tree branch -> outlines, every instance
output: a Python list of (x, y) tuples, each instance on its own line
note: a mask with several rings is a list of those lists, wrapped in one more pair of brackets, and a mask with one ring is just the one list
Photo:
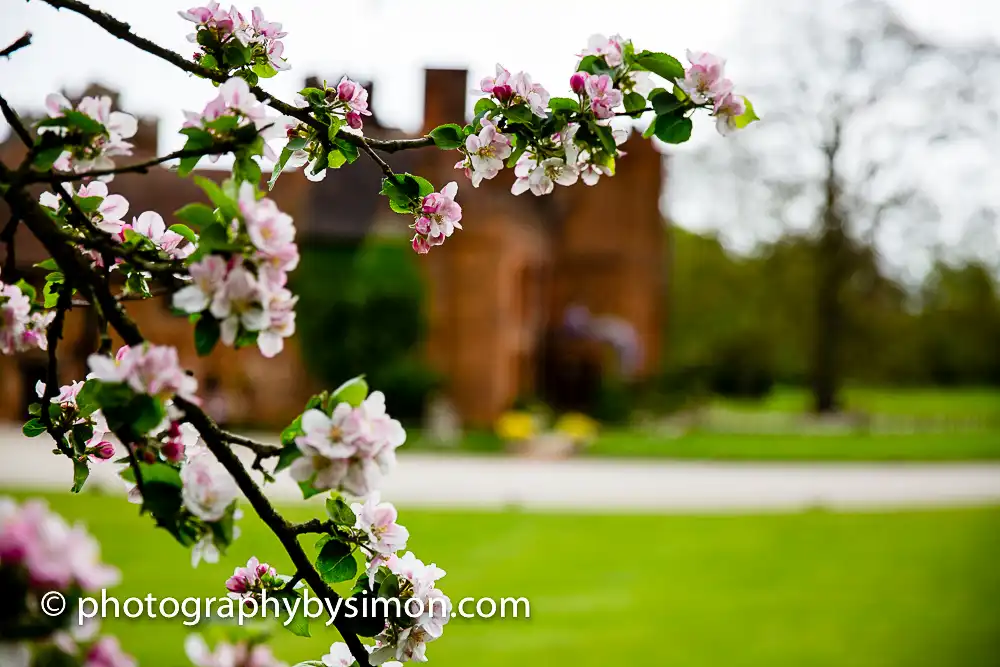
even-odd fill
[(32, 38), (32, 33), (27, 30), (24, 34), (0, 52), (0, 57), (5, 57), (9, 59), (11, 55), (17, 51), (30, 45)]
[[(104, 12), (99, 11), (78, 0), (42, 0), (56, 9), (65, 9), (80, 14), (106, 30), (110, 34), (150, 54), (160, 58), (187, 72), (222, 84), (230, 78), (230, 74), (211, 70), (183, 57), (179, 53), (162, 47), (155, 43), (132, 32), (131, 26)], [(429, 147), (435, 145), (431, 137), (385, 141), (359, 136), (349, 133), (342, 133), (340, 137), (362, 150), (366, 147), (377, 149), (389, 153), (403, 150)], [(249, 89), (261, 102), (267, 104), (282, 114), (295, 118), (311, 126), (319, 131), (321, 137), (326, 137), (329, 128), (305, 109), (295, 107), (278, 99), (257, 86), (253, 86)]]
[(29, 148), (33, 147), (34, 142), (30, 134), (17, 115), (2, 96), (0, 98), (0, 108), (5, 119), (24, 144)]
[(26, 182), (34, 182), (61, 183), (77, 181), (109, 175), (114, 175), (126, 173), (148, 173), (149, 168), (162, 164), (171, 160), (210, 155), (221, 155), (231, 151), (240, 145), (236, 142), (221, 142), (204, 149), (181, 149), (169, 154), (144, 161), (139, 163), (106, 169), (100, 169), (74, 173), (58, 173), (34, 175), (26, 179)]

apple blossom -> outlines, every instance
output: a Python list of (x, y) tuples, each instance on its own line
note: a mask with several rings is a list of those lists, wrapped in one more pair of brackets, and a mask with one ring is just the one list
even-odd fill
[(137, 663), (133, 658), (122, 651), (117, 638), (109, 636), (105, 636), (92, 645), (86, 654), (82, 667), (136, 667)]
[(266, 584), (273, 583), (277, 578), (277, 571), (266, 563), (262, 563), (254, 556), (248, 560), (246, 567), (238, 567), (234, 570), (234, 574), (225, 583), (227, 590), (240, 596), (256, 591)]
[[(129, 203), (121, 194), (108, 195), (108, 185), (104, 182), (95, 180), (80, 186), (76, 198), (88, 198), (98, 197), (103, 199), (94, 212), (87, 215), (96, 227), (120, 240), (124, 224), (121, 219), (128, 211)], [(62, 204), (62, 199), (54, 193), (46, 191), (39, 196), (39, 203), (48, 208), (58, 211)]]
[(287, 667), (287, 664), (278, 660), (267, 646), (249, 641), (239, 641), (235, 643), (221, 641), (216, 644), (214, 650), (210, 649), (204, 639), (199, 635), (189, 635), (185, 641), (185, 652), (188, 658), (195, 667)]
[(515, 167), (515, 174), (517, 178), (511, 189), (512, 194), (518, 195), (528, 190), (537, 196), (550, 194), (553, 190), (555, 184), (568, 186), (574, 184), (578, 178), (578, 173), (575, 164), (569, 164), (562, 158), (554, 157), (543, 160), (539, 163), (526, 155), (520, 159)]
[[(231, 35), (235, 29), (234, 21), (229, 12), (221, 9), (219, 3), (213, 0), (205, 6), (195, 7), (188, 10), (177, 12), (181, 17), (196, 24), (200, 27), (204, 26), (223, 37)], [(197, 39), (196, 33), (192, 33), (187, 36), (188, 41), (195, 43)]]
[(570, 86), (572, 91), (578, 95), (581, 95), (585, 93), (586, 85), (588, 79), (590, 75), (586, 72), (575, 72), (570, 78)]
[(5, 284), (0, 280), (0, 353), (9, 355), (35, 348), (47, 350), (46, 330), (55, 315), (55, 311), (41, 312), (32, 312), (31, 299), (16, 285)]
[(119, 571), (100, 562), (98, 543), (80, 526), (70, 527), (60, 515), (50, 512), (44, 501), (30, 500), (19, 506), (8, 498), (0, 498), (0, 567), (24, 567), (32, 586), (63, 591), (76, 584), (85, 590), (96, 590), (113, 585), (119, 581)]
[(679, 88), (696, 104), (703, 104), (720, 98), (728, 94), (732, 88), (732, 82), (724, 78), (725, 60), (708, 52), (693, 52), (689, 50), (686, 55), (691, 65), (686, 71), (684, 79), (677, 82)]
[(94, 379), (109, 383), (124, 383), (137, 393), (168, 399), (175, 395), (195, 403), (199, 402), (194, 393), (197, 387), (197, 379), (186, 374), (180, 366), (176, 348), (145, 343), (138, 346), (122, 346), (114, 360), (102, 354), (93, 354), (88, 357), (88, 365)]
[(400, 579), (400, 589), (409, 591), (408, 595), (422, 601), (423, 613), (411, 621), (411, 625), (403, 628), (391, 622), (382, 634), (376, 637), (376, 647), (370, 659), (373, 665), (385, 664), (390, 660), (425, 661), (426, 644), (440, 637), (443, 632), (443, 627), (451, 618), (451, 601), (434, 585), (446, 573), (434, 564), (425, 565), (409, 551), (401, 557), (393, 555), (386, 559), (386, 567)]
[(462, 229), (460, 222), (462, 215), (462, 208), (455, 200), (458, 187), (456, 182), (449, 182), (438, 192), (430, 193), (423, 198), (420, 207), (415, 215), (415, 222), (411, 226), (417, 234), (411, 242), (413, 249), (423, 255), (424, 242), (418, 241), (418, 237), (423, 238), (426, 243), (427, 247), (440, 245), (444, 243), (445, 239), (453, 234), (455, 229)]
[(622, 104), (622, 94), (620, 90), (615, 89), (611, 77), (606, 74), (589, 76), (585, 84), (585, 91), (590, 100), (590, 108), (598, 119), (607, 119), (614, 116), (614, 108)]
[(102, 441), (88, 450), (89, 455), (96, 460), (108, 460), (114, 458), (116, 452), (114, 444), (108, 441)]
[(153, 211), (146, 211), (133, 220), (131, 227), (132, 231), (149, 239), (157, 247), (171, 257), (178, 259), (182, 259), (193, 253), (196, 249), (194, 244), (189, 243), (187, 239), (178, 233), (168, 230), (161, 215)]
[(235, 481), (228, 471), (212, 456), (207, 451), (189, 458), (181, 469), (181, 478), (183, 485), (182, 495), (184, 507), (194, 515), (206, 522), (215, 522), (221, 520), (230, 506), (237, 499), (238, 489)]
[(497, 62), (495, 77), (486, 77), (481, 80), (481, 91), (491, 95), (502, 103), (507, 102), (513, 95), (514, 91), (510, 80), (511, 78), (510, 72)]
[(355, 512), (356, 520), (355, 528), (365, 533), (369, 539), (369, 546), (375, 553), (389, 555), (405, 548), (409, 534), (406, 528), (395, 523), (398, 515), (394, 506), (389, 502), (381, 503), (379, 491), (373, 491), (363, 503), (353, 503), (350, 508)]
[(345, 402), (338, 404), (330, 417), (318, 409), (307, 410), (302, 416), (301, 423), (303, 434), (297, 437), (295, 442), (302, 455), (291, 464), (290, 473), (296, 481), (309, 483), (317, 490), (342, 489), (358, 497), (365, 496), (377, 489), (383, 475), (395, 465), (395, 450), (405, 442), (405, 432), (399, 422), (386, 414), (384, 394), (375, 390), (356, 409)]
[(268, 324), (269, 318), (263, 307), (266, 297), (257, 278), (249, 271), (240, 265), (230, 270), (220, 289), (215, 293), (210, 308), (211, 315), (220, 321), (221, 339), (226, 345), (234, 345), (240, 329), (253, 332), (262, 330)]
[(371, 113), (368, 108), (368, 91), (358, 83), (351, 80), (344, 76), (337, 86), (337, 97), (347, 110), (346, 119), (350, 127), (356, 129), (362, 129), (362, 121), (361, 116), (370, 116)]
[[(112, 99), (108, 96), (100, 97), (84, 97), (77, 106), (76, 110), (101, 124), (103, 128), (99, 135), (85, 134), (86, 143), (69, 144), (52, 166), (58, 170), (82, 172), (92, 169), (109, 169), (114, 167), (112, 157), (131, 155), (133, 146), (124, 140), (136, 135), (138, 124), (136, 118), (129, 114), (111, 110)], [(73, 111), (73, 106), (65, 96), (55, 93), (46, 96), (45, 105), (51, 119), (64, 116), (66, 111)], [(50, 132), (65, 133), (66, 128), (42, 124), (39, 128), (39, 132)], [(114, 178), (113, 174), (100, 176), (100, 180), (109, 182)]]
[[(479, 187), (482, 181), (494, 178), (504, 166), (504, 161), (511, 153), (511, 142), (509, 137), (499, 131), (490, 119), (484, 118), (482, 122), (482, 128), (478, 134), (472, 134), (466, 138), (465, 149), (468, 156), (467, 161), (471, 169), (471, 179), (474, 187)], [(460, 165), (464, 167), (467, 162), (463, 161)]]
[(746, 108), (745, 99), (741, 96), (728, 93), (723, 96), (716, 99), (714, 105), (714, 115), (716, 118), (716, 126), (718, 131), (721, 135), (725, 136), (737, 130), (736, 118), (742, 115), (746, 112)]
[[(207, 104), (201, 113), (184, 111), (185, 121), (182, 127), (199, 127), (207, 130), (214, 135), (219, 135), (218, 131), (207, 125), (225, 115), (235, 116), (239, 122), (238, 127), (253, 125), (264, 140), (282, 137), (286, 131), (274, 119), (267, 116), (266, 112), (267, 106), (259, 101), (253, 94), (246, 80), (235, 75), (220, 86), (218, 95)], [(273, 160), (277, 157), (270, 145), (265, 141), (264, 146), (264, 156)], [(220, 155), (212, 155), (212, 159), (216, 161)]]
[(258, 348), (263, 356), (271, 358), (280, 353), (284, 347), (284, 339), (291, 337), (295, 331), (296, 314), (294, 308), (298, 300), (298, 296), (293, 296), (290, 291), (282, 287), (266, 291), (265, 311), (268, 319), (266, 325), (260, 332), (257, 339)]
[(172, 295), (172, 307), (187, 313), (199, 313), (208, 308), (217, 292), (224, 282), (228, 271), (227, 261), (219, 255), (206, 255), (200, 260), (190, 265), (188, 271), (192, 279), (192, 284), (185, 286)]
[(532, 113), (542, 118), (547, 118), (547, 107), (550, 97), (548, 91), (538, 83), (533, 83), (530, 75), (525, 72), (520, 72), (510, 78), (514, 93), (514, 103), (522, 102), (528, 106)]
[(614, 68), (622, 64), (623, 60), (623, 52), (625, 41), (620, 35), (616, 34), (609, 38), (599, 34), (595, 34), (589, 38), (587, 48), (577, 56), (581, 58), (592, 55), (603, 58), (608, 66)]

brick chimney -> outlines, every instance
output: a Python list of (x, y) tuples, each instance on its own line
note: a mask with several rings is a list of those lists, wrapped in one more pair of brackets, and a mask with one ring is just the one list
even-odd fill
[(468, 71), (464, 69), (425, 69), (425, 80), (424, 129), (426, 131), (445, 123), (456, 123), (465, 124), (466, 101), (468, 89)]

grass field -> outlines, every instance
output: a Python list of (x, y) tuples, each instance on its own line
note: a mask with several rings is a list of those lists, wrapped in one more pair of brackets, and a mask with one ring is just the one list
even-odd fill
[[(1000, 419), (1000, 391), (996, 388), (893, 388), (847, 387), (842, 391), (842, 399), (846, 410), (893, 416), (920, 417)], [(766, 397), (759, 401), (715, 399), (713, 404), (731, 409), (752, 412), (804, 413), (810, 409), (811, 397), (806, 389), (794, 387), (777, 387)]]
[[(1000, 571), (995, 564), (1000, 545), (1000, 508), (971, 510), (857, 515), (820, 513), (734, 517), (578, 516), (509, 513), (403, 512), (401, 520), (411, 530), (413, 551), (449, 570), (441, 585), (454, 600), (467, 596), (524, 596), (531, 600), (531, 619), (453, 620), (428, 652), (432, 664), (444, 667), (506, 667), (522, 664), (594, 667), (613, 665), (876, 667), (994, 667), (1000, 654)], [(241, 521), (243, 533), (224, 563), (190, 570), (186, 552), (118, 497), (50, 495), (51, 506), (70, 518), (83, 518), (103, 543), (105, 559), (123, 569), (124, 582), (114, 593), (118, 596), (216, 596), (236, 564), (255, 554), (288, 571), (277, 541), (251, 516)], [(106, 622), (145, 667), (185, 666), (181, 647), (186, 631), (177, 621), (123, 620)], [(273, 646), (287, 662), (318, 658), (337, 636), (320, 627), (305, 641), (280, 632)], [(293, 519), (311, 516), (309, 506), (288, 512)]]

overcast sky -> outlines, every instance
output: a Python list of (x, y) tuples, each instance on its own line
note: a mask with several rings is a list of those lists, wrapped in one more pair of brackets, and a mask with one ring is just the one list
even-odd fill
[[(753, 0), (716, 0), (712, 2), (645, 0), (622, 3), (590, 1), (508, 0), (501, 4), (479, 0), (355, 0), (351, 2), (304, 0), (257, 0), (269, 19), (282, 22), (288, 33), (285, 52), (293, 69), (265, 82), (266, 89), (288, 100), (308, 74), (334, 76), (342, 72), (378, 82), (373, 105), (384, 122), (415, 132), (420, 128), (423, 102), (422, 68), (429, 66), (469, 67), (471, 86), (500, 62), (511, 70), (525, 69), (557, 95), (564, 93), (578, 53), (593, 32), (620, 33), (642, 47), (682, 55), (686, 47), (724, 54), (739, 52), (748, 14), (761, 6)], [(0, 90), (18, 109), (40, 108), (46, 93), (63, 88), (74, 94), (89, 80), (122, 90), (122, 103), (127, 112), (160, 116), (163, 151), (179, 147), (180, 109), (200, 110), (214, 94), (211, 86), (113, 38), (82, 17), (67, 11), (57, 11), (39, 0), (0, 0), (0, 41), (5, 45), (27, 30), (34, 32), (34, 44), (8, 60), (0, 60)], [(914, 28), (937, 40), (962, 43), (989, 38), (1000, 40), (1000, 4), (995, 0), (898, 0), (892, 4)], [(137, 33), (187, 55), (194, 50), (184, 37), (194, 26), (177, 16), (178, 4), (165, 0), (94, 0), (91, 4), (129, 22)], [(754, 67), (748, 60), (730, 59), (727, 73), (736, 83)], [(696, 123), (696, 140), (706, 141), (714, 132), (710, 122)]]

